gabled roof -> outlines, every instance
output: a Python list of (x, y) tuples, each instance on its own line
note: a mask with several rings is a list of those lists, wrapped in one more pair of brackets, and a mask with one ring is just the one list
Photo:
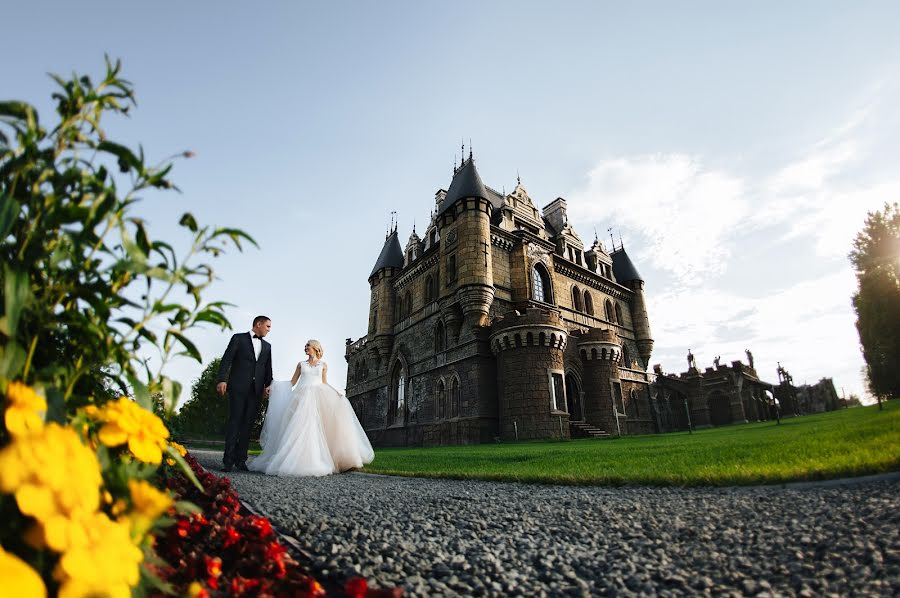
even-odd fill
[(444, 213), (460, 199), (469, 198), (478, 198), (489, 200), (489, 195), (479, 175), (475, 166), (474, 159), (470, 157), (456, 172), (445, 197), (442, 202), (438, 211), (439, 215)]
[(404, 255), (399, 242), (397, 231), (395, 228), (388, 236), (380, 253), (376, 263), (370, 275), (370, 278), (382, 269), (387, 267), (402, 268), (404, 261)]
[(643, 279), (637, 271), (634, 265), (625, 251), (623, 247), (611, 253), (613, 272), (617, 282), (624, 283), (636, 280), (643, 281)]

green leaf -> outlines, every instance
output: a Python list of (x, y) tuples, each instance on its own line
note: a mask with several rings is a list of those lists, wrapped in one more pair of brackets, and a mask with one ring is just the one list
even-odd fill
[(186, 213), (180, 218), (179, 224), (188, 228), (193, 232), (197, 232), (198, 226), (195, 217), (190, 213)]
[(201, 492), (205, 492), (205, 490), (190, 467), (176, 449), (170, 445), (167, 445), (166, 451), (167, 455), (176, 461), (182, 471), (188, 478)]
[(10, 341), (4, 346), (0, 348), (0, 376), (9, 379), (13, 379), (17, 378), (23, 367), (26, 359), (26, 352), (14, 341)]
[(130, 149), (123, 145), (113, 142), (104, 140), (99, 143), (97, 147), (98, 151), (107, 152), (117, 157), (119, 166), (122, 172), (127, 172), (132, 169), (136, 170), (140, 174), (143, 170), (143, 166), (140, 161)]
[(0, 241), (6, 238), (11, 230), (20, 211), (21, 207), (19, 203), (5, 192), (0, 195)]
[(180, 332), (173, 329), (167, 330), (167, 335), (170, 335), (179, 341), (185, 349), (185, 353), (193, 358), (200, 363), (203, 362), (201, 354), (194, 344)]
[(199, 514), (203, 512), (201, 508), (195, 504), (189, 501), (182, 501), (176, 501), (174, 504), (176, 512), (180, 514)]
[(36, 112), (30, 104), (19, 101), (2, 101), (0, 104), (0, 116), (22, 121), (26, 121), (30, 118), (36, 119)]
[(18, 324), (22, 311), (30, 301), (31, 291), (27, 274), (20, 271), (13, 270), (8, 266), (4, 266), (5, 283), (4, 288), (5, 298), (5, 317), (0, 324), (0, 331), (9, 337), (14, 337), (18, 328)]
[(129, 384), (131, 385), (135, 400), (140, 406), (152, 412), (152, 402), (148, 387), (144, 384), (135, 376), (129, 373), (126, 377), (127, 377)]

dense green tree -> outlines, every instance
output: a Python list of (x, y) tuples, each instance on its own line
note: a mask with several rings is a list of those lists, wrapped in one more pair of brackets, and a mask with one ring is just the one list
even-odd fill
[(869, 212), (863, 229), (858, 233), (849, 257), (856, 270), (858, 290), (853, 297), (853, 305), (857, 315), (857, 323), (870, 391), (879, 401), (900, 396), (900, 205), (886, 203), (882, 211)]

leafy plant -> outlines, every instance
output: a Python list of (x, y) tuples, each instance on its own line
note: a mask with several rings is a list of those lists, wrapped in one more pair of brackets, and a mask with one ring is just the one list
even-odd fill
[[(125, 115), (136, 105), (132, 85), (120, 77), (120, 63), (106, 62), (106, 74), (96, 86), (88, 76), (75, 76), (67, 80), (53, 75), (59, 89), (53, 94), (58, 121), (48, 127), (42, 124), (34, 107), (19, 101), (0, 102), (0, 259), (3, 263), (0, 308), (0, 377), (45, 384), (50, 402), (50, 416), (56, 419), (112, 389), (133, 395), (144, 408), (151, 408), (150, 393), (161, 393), (168, 410), (173, 408), (182, 389), (162, 371), (173, 356), (184, 355), (203, 361), (188, 332), (202, 322), (229, 328), (222, 301), (204, 302), (201, 295), (213, 279), (213, 268), (201, 259), (218, 256), (230, 245), (256, 242), (240, 229), (200, 226), (190, 213), (183, 214), (178, 222), (192, 238), (189, 250), (181, 258), (169, 242), (151, 239), (146, 222), (133, 212), (142, 191), (177, 189), (169, 178), (172, 162), (149, 165), (142, 148), (132, 149), (107, 137), (101, 120), (108, 114)], [(151, 370), (149, 357), (136, 357), (156, 351), (158, 367)]]

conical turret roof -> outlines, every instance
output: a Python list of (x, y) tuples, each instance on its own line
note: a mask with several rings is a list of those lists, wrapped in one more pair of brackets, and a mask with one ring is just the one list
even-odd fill
[(613, 272), (617, 282), (622, 283), (628, 282), (636, 280), (643, 281), (643, 279), (637, 271), (634, 265), (625, 251), (623, 247), (611, 253)]
[(438, 210), (439, 215), (443, 213), (459, 200), (465, 198), (481, 198), (489, 201), (488, 193), (479, 175), (475, 166), (474, 159), (470, 156), (455, 173), (449, 188)]
[(397, 230), (395, 228), (388, 236), (380, 253), (376, 263), (369, 277), (374, 275), (380, 270), (387, 267), (402, 268), (404, 261), (404, 256), (398, 238)]

